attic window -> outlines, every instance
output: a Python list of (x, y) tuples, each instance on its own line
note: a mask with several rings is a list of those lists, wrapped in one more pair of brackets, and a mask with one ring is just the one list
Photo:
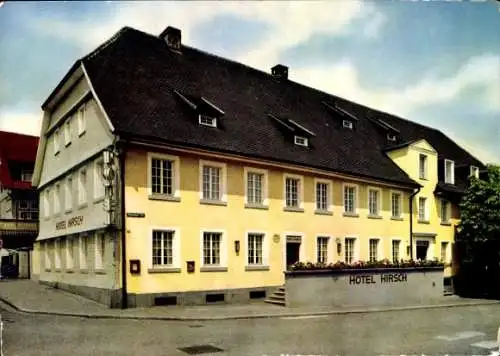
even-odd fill
[(479, 168), (475, 166), (470, 166), (470, 176), (474, 176), (475, 178), (479, 178)]
[(444, 165), (445, 163), (445, 183), (450, 184), (454, 184), (454, 161), (446, 159), (445, 159)]
[(387, 140), (390, 142), (396, 142), (396, 135), (394, 134), (388, 133), (387, 136)]
[(215, 117), (207, 116), (209, 115), (204, 115), (200, 114), (199, 117), (199, 124), (202, 125), (212, 127), (217, 127), (217, 122)]
[(298, 145), (306, 147), (308, 146), (308, 139), (304, 137), (300, 136), (294, 136), (294, 142), (297, 146)]
[(351, 129), (352, 131), (353, 127), (352, 121), (347, 120), (343, 120), (343, 127), (349, 129)]

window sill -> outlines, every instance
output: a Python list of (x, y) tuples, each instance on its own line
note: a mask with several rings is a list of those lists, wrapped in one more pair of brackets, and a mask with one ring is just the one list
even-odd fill
[(215, 200), (212, 200), (200, 199), (200, 204), (209, 205), (223, 206), (227, 206), (227, 202)]
[(105, 270), (106, 269), (100, 268), (96, 268), (94, 271), (96, 275), (103, 275), (107, 274)]
[(419, 177), (419, 180), (422, 180), (427, 181), (428, 179), (424, 177)]
[(88, 203), (82, 203), (84, 204), (79, 204), (78, 206), (78, 210), (80, 210), (84, 209), (88, 207)]
[(245, 267), (245, 271), (269, 271), (270, 269), (270, 267), (266, 265), (248, 265), (246, 266)]
[(59, 150), (55, 152), (54, 151), (54, 156), (58, 156), (60, 152), (60, 150)]
[(304, 209), (303, 208), (293, 207), (285, 207), (284, 206), (283, 211), (290, 212), (302, 212), (300, 213), (304, 212)]
[(379, 215), (367, 215), (367, 218), (370, 219), (383, 219), (383, 217)]
[(359, 216), (359, 214), (350, 212), (344, 212), (343, 215), (345, 217), (351, 217), (358, 218)]
[(45, 268), (44, 271), (47, 272), (52, 272), (52, 269), (50, 268)]
[(150, 194), (148, 197), (149, 200), (167, 201), (174, 202), (180, 202), (181, 200), (181, 198), (180, 197), (176, 197), (172, 195), (160, 194)]
[(93, 203), (96, 204), (104, 201), (105, 200), (105, 196), (100, 196), (102, 197), (94, 197)]
[(83, 136), (86, 132), (86, 130), (84, 130), (78, 133), (78, 137), (79, 137)]
[(314, 214), (319, 215), (327, 215), (332, 216), (333, 214), (333, 212), (325, 210), (315, 210)]
[(154, 274), (155, 273), (179, 273), (181, 272), (181, 268), (173, 267), (158, 267), (156, 268), (150, 268), (147, 270), (149, 274), (150, 273)]
[(270, 208), (266, 205), (256, 204), (245, 204), (245, 208), (250, 209), (254, 209), (267, 210)]
[(227, 267), (219, 266), (204, 266), (200, 267), (200, 272), (227, 272), (228, 270), (228, 268)]
[(79, 273), (83, 274), (87, 274), (89, 273), (88, 268), (83, 268), (79, 270)]
[(74, 270), (71, 268), (67, 269), (66, 268), (65, 272), (70, 274), (74, 273)]
[(71, 141), (70, 141), (66, 143), (65, 142), (65, 147), (67, 147), (71, 145)]
[(391, 217), (391, 220), (398, 221), (403, 221), (404, 219), (400, 217)]
[(420, 224), (430, 224), (430, 221), (428, 220), (418, 220), (417, 222)]
[(60, 273), (62, 271), (61, 268), (55, 268), (54, 272), (56, 272)]
[(445, 226), (450, 226), (453, 225), (449, 222), (441, 222), (440, 225)]

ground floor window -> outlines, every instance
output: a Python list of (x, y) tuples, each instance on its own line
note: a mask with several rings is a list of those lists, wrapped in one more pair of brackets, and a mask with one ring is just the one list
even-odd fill
[(96, 233), (95, 236), (95, 268), (98, 269), (103, 269), (104, 265), (105, 242), (105, 236), (101, 233)]
[(379, 240), (377, 239), (370, 239), (369, 242), (369, 261), (372, 262), (376, 262), (379, 258), (378, 254)]
[(50, 243), (49, 241), (45, 241), (43, 244), (44, 256), (44, 265), (45, 269), (51, 269), (50, 249)]
[(56, 269), (60, 269), (61, 267), (61, 241), (60, 239), (56, 239), (54, 242), (54, 253), (55, 267)]
[(248, 236), (248, 265), (263, 265), (263, 250), (264, 234), (249, 233)]
[(400, 259), (400, 245), (401, 241), (399, 240), (393, 240), (392, 243), (392, 259), (394, 263), (398, 262)]
[(317, 237), (317, 262), (319, 263), (326, 264), (328, 261), (328, 244), (329, 238), (327, 237)]
[(173, 249), (174, 231), (170, 230), (154, 230), (153, 233), (152, 253), (153, 267), (169, 266), (173, 265)]
[(448, 262), (448, 242), (441, 242), (441, 261), (444, 262)]
[(425, 260), (428, 258), (429, 242), (430, 241), (422, 240), (417, 240), (416, 243), (416, 259), (419, 260)]
[(221, 251), (222, 233), (216, 232), (203, 232), (203, 265), (221, 265), (221, 257), (220, 259)]
[(66, 267), (67, 269), (71, 269), (74, 267), (73, 256), (73, 238), (69, 236), (66, 239)]
[(346, 238), (345, 241), (345, 263), (349, 264), (353, 262), (354, 260), (354, 254), (355, 242), (355, 238)]
[(88, 238), (85, 234), (80, 236), (79, 255), (79, 268), (81, 269), (85, 269), (87, 268), (88, 248)]

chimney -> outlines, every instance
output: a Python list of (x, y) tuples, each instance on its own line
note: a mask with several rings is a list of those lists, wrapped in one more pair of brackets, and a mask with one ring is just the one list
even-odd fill
[(168, 26), (160, 35), (159, 37), (165, 41), (170, 49), (177, 52), (180, 52), (181, 46), (181, 30), (178, 29), (170, 26)]
[(271, 71), (272, 75), (276, 78), (278, 78), (288, 79), (288, 67), (280, 64), (278, 64), (271, 68)]

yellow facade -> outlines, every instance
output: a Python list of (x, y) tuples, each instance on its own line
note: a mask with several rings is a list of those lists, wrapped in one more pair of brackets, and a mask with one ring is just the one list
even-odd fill
[[(148, 150), (136, 147), (127, 152), (125, 170), (125, 209), (127, 213), (145, 213), (145, 218), (126, 217), (127, 260), (138, 259), (143, 263), (141, 275), (133, 275), (128, 271), (128, 293), (149, 293), (211, 290), (280, 285), (284, 283), (286, 235), (301, 236), (300, 260), (316, 262), (316, 236), (328, 236), (328, 263), (344, 259), (344, 240), (347, 236), (356, 238), (354, 260), (369, 260), (369, 238), (379, 239), (378, 259), (387, 258), (392, 261), (392, 239), (400, 240), (400, 259), (408, 259), (407, 248), (409, 244), (409, 215), (408, 198), (410, 191), (381, 183), (361, 181), (351, 178), (329, 175), (325, 172), (289, 168), (213, 155), (211, 157), (173, 150), (160, 152), (178, 160), (174, 167), (180, 172), (174, 176), (181, 182), (173, 200), (150, 200)], [(175, 270), (161, 272), (151, 271), (151, 237), (153, 228), (164, 228), (173, 229), (178, 237), (180, 251)], [(224, 206), (200, 202), (200, 164), (203, 160), (216, 164), (224, 164), (226, 193)], [(202, 230), (222, 231), (226, 244), (221, 250), (221, 259), (228, 271), (200, 272)], [(245, 207), (245, 171), (256, 169), (267, 172), (267, 209)], [(247, 270), (246, 235), (249, 231), (265, 233), (264, 264), (269, 266), (269, 270)], [(301, 179), (302, 211), (284, 211), (284, 178), (288, 173)], [(317, 179), (329, 180), (331, 189), (331, 214), (319, 214), (315, 212), (315, 183)], [(343, 216), (343, 186), (346, 182), (357, 186), (357, 217)], [(368, 187), (379, 188), (382, 197), (380, 218), (368, 218)], [(401, 219), (391, 219), (391, 192), (401, 192)], [(195, 273), (186, 273), (186, 261), (195, 261)], [(240, 241), (240, 253), (235, 253), (235, 241)], [(341, 243), (341, 252), (337, 250), (337, 238)], [(159, 153), (157, 148), (149, 151)]]

